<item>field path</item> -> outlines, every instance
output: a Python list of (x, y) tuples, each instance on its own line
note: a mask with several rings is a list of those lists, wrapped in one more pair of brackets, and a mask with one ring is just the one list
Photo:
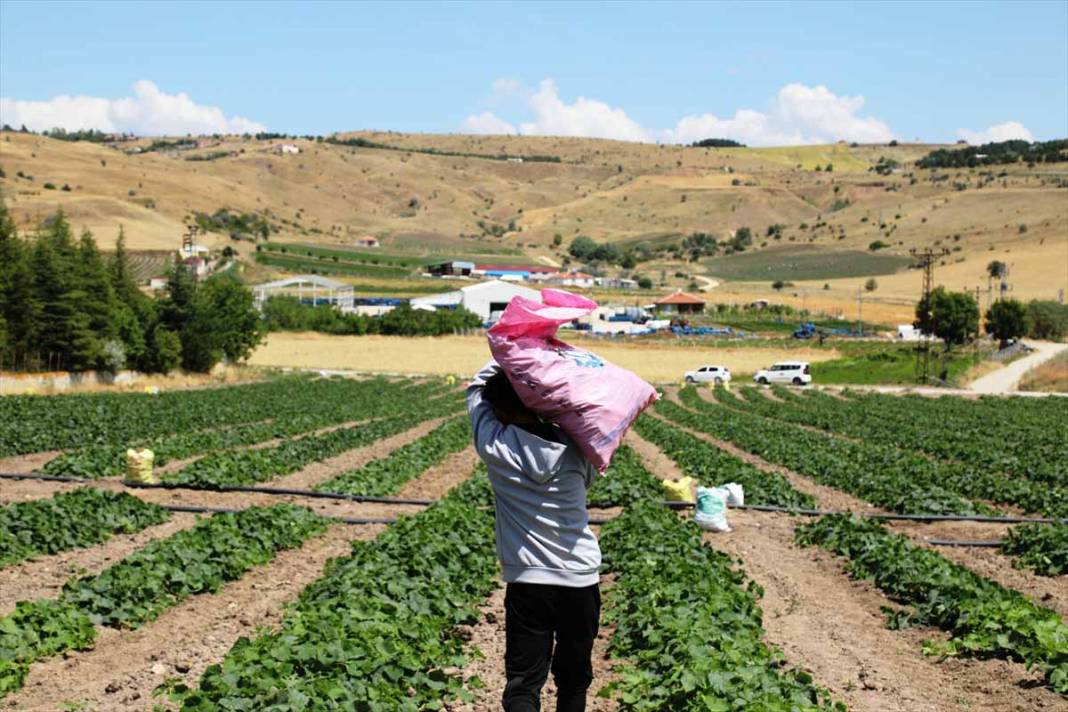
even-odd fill
[(75, 576), (96, 575), (151, 542), (171, 536), (194, 525), (198, 518), (191, 514), (174, 513), (168, 521), (133, 534), (115, 534), (106, 542), (87, 548), (79, 548), (52, 555), (41, 556), (0, 569), (0, 617), (13, 611), (17, 602), (31, 600), (56, 597), (65, 583)]
[[(1060, 698), (1047, 689), (1029, 689), (1036, 677), (1017, 664), (1004, 661), (950, 660), (939, 662), (922, 654), (923, 638), (946, 639), (946, 634), (929, 628), (895, 632), (885, 627), (881, 607), (890, 603), (872, 584), (850, 580), (835, 557), (821, 549), (797, 547), (792, 536), (798, 518), (776, 513), (734, 510), (729, 513), (732, 532), (705, 535), (706, 542), (738, 559), (747, 575), (765, 589), (761, 604), (767, 641), (782, 648), (791, 664), (810, 670), (818, 683), (831, 689), (835, 699), (845, 702), (850, 709), (877, 712), (936, 712), (949, 709), (1010, 710), (1014, 711), (1056, 709)], [(807, 491), (823, 506), (869, 512), (875, 508), (843, 492), (822, 486), (795, 472), (771, 464), (699, 433), (687, 431), (740, 457), (759, 468), (784, 475), (798, 490)], [(631, 444), (651, 471), (661, 476), (678, 472), (663, 464), (664, 455), (654, 443)], [(1050, 587), (1026, 591), (1044, 600)], [(958, 551), (965, 558), (972, 552)]]
[(970, 387), (972, 391), (983, 394), (1003, 394), (1016, 390), (1021, 379), (1027, 372), (1052, 358), (1062, 351), (1068, 348), (1068, 344), (1039, 341), (1029, 341), (1025, 344), (1034, 348), (1035, 352), (1023, 358), (1019, 359), (996, 371), (980, 378), (973, 382)]
[(770, 513), (744, 511), (731, 513), (732, 533), (705, 535), (714, 548), (739, 558), (747, 575), (765, 589), (761, 603), (767, 640), (781, 647), (790, 663), (811, 670), (818, 683), (828, 687), (835, 698), (857, 712), (938, 712), (955, 709), (1012, 711), (1055, 710), (1063, 700), (1047, 688), (1029, 687), (1040, 676), (1027, 672), (1023, 665), (999, 660), (949, 659), (941, 662), (922, 654), (923, 639), (945, 640), (945, 633), (928, 628), (894, 632), (885, 626), (881, 608), (890, 602), (868, 582), (850, 580), (835, 557), (819, 549), (802, 549), (793, 543), (793, 519)]
[(249, 571), (214, 594), (195, 595), (133, 632), (100, 627), (94, 649), (46, 659), (32, 666), (24, 688), (4, 701), (9, 708), (23, 710), (62, 709), (64, 704), (85, 704), (84, 709), (116, 711), (152, 709), (154, 704), (164, 700), (152, 698), (152, 691), (169, 677), (194, 687), (207, 666), (219, 662), (241, 636), (252, 636), (258, 628), (275, 626), (281, 619), (285, 604), (295, 599), (308, 584), (320, 577), (328, 559), (349, 554), (352, 541), (371, 539), (385, 528), (379, 525), (356, 527), (339, 524), (295, 549), (281, 552), (271, 561)]

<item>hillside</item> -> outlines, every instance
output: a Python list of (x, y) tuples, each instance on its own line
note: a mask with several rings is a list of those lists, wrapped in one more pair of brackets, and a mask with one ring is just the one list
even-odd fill
[[(1053, 298), (1068, 284), (1068, 163), (925, 170), (911, 164), (936, 146), (829, 145), (763, 149), (736, 148), (710, 149), (570, 138), (360, 133), (339, 135), (340, 139), (412, 150), (340, 145), (308, 140), (201, 139), (198, 149), (127, 152), (152, 145), (149, 139), (109, 146), (5, 132), (0, 140), (0, 190), (23, 229), (62, 207), (76, 227), (89, 227), (106, 249), (122, 224), (132, 250), (173, 250), (194, 213), (211, 214), (220, 209), (260, 215), (270, 228), (272, 241), (351, 247), (360, 236), (378, 236), (385, 252), (397, 255), (480, 256), (488, 260), (560, 263), (571, 240), (578, 235), (625, 245), (672, 243), (698, 231), (726, 240), (740, 227), (750, 227), (754, 244), (741, 255), (707, 257), (696, 263), (665, 260), (637, 265), (637, 272), (658, 276), (665, 286), (688, 286), (696, 274), (722, 281), (723, 301), (767, 293), (776, 278), (795, 284), (776, 298), (849, 314), (860, 286), (874, 274), (879, 288), (865, 299), (906, 308), (919, 292), (921, 273), (907, 268), (910, 247), (944, 247), (952, 251), (939, 265), (935, 280), (955, 289), (986, 287), (985, 265), (995, 258), (1009, 264), (1012, 293), (1021, 298)], [(884, 158), (897, 162), (897, 169), (883, 176), (871, 170)], [(232, 243), (218, 231), (202, 240), (211, 247)], [(276, 149), (283, 141), (300, 147), (299, 155), (281, 155)], [(493, 160), (474, 156), (550, 157), (554, 160)], [(278, 270), (254, 266), (256, 278)], [(247, 257), (252, 243), (235, 244)], [(886, 244), (875, 253), (868, 248), (876, 240)]]

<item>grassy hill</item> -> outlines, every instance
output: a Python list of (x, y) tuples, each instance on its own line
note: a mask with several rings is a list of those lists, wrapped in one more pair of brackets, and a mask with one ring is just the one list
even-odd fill
[[(76, 226), (90, 228), (106, 249), (123, 225), (130, 249), (152, 251), (176, 249), (186, 223), (223, 209), (261, 219), (274, 242), (330, 249), (352, 247), (359, 236), (376, 235), (389, 255), (424, 259), (461, 255), (485, 260), (560, 264), (570, 241), (579, 235), (622, 244), (669, 244), (697, 231), (728, 239), (740, 226), (752, 229), (755, 243), (742, 255), (712, 256), (697, 263), (663, 260), (636, 268), (667, 286), (689, 287), (696, 275), (724, 281), (713, 300), (732, 301), (758, 295), (845, 310), (868, 277), (876, 274), (879, 288), (865, 298), (905, 310), (920, 288), (920, 273), (907, 268), (909, 248), (934, 246), (951, 250), (936, 271), (936, 280), (954, 289), (986, 287), (985, 265), (994, 258), (1009, 263), (1012, 292), (1022, 298), (1057, 298), (1068, 278), (1068, 164), (924, 170), (911, 165), (935, 146), (834, 145), (773, 148), (693, 148), (574, 138), (435, 135), (364, 132), (339, 135), (366, 145), (352, 146), (305, 140), (286, 140), (302, 149), (296, 156), (277, 153), (280, 140), (202, 137), (193, 150), (151, 150), (148, 139), (108, 146), (6, 132), (0, 135), (0, 190), (23, 229), (62, 208)], [(252, 242), (233, 243), (221, 227), (201, 241), (216, 248), (232, 243), (245, 259), (251, 278), (303, 267), (292, 252), (255, 262)], [(411, 278), (385, 264), (350, 268), (352, 281), (377, 285)], [(896, 160), (900, 168), (884, 176), (871, 170), (882, 158)], [(773, 296), (769, 284), (776, 279), (795, 282), (794, 289)], [(550, 160), (513, 160), (536, 156)]]

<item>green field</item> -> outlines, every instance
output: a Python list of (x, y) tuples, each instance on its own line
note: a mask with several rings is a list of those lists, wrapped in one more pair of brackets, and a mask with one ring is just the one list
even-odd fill
[(715, 277), (737, 281), (811, 280), (859, 277), (894, 273), (911, 263), (911, 258), (858, 251), (829, 251), (812, 245), (779, 247), (710, 259), (704, 263), (707, 273)]

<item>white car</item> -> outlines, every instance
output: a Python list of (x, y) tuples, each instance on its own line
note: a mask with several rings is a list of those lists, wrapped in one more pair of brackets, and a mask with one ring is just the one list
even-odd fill
[(759, 384), (780, 383), (787, 383), (799, 386), (811, 383), (812, 379), (810, 366), (808, 362), (791, 361), (777, 363), (767, 369), (759, 370), (752, 379)]
[(731, 381), (731, 375), (729, 369), (723, 366), (709, 365), (705, 365), (693, 371), (686, 372), (684, 380), (688, 383), (707, 383), (711, 382), (717, 384), (725, 383)]

